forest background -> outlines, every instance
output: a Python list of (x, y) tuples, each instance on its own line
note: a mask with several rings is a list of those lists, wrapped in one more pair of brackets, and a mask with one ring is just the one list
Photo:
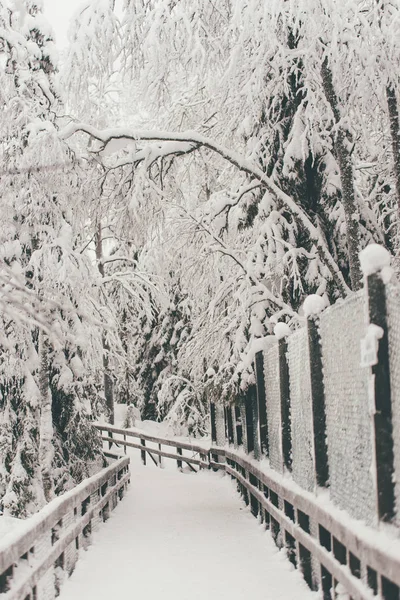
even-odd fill
[(41, 0), (4, 0), (0, 6), (1, 190), (2, 218), (0, 229), (0, 493), (4, 513), (25, 517), (102, 465), (102, 452), (92, 421), (104, 413), (112, 422), (114, 402), (134, 403), (144, 419), (166, 420), (176, 434), (203, 435), (208, 427), (208, 401), (232, 402), (254, 381), (252, 363), (259, 341), (283, 321), (293, 330), (303, 324), (302, 303), (309, 294), (318, 294), (327, 305), (357, 291), (362, 284), (358, 253), (372, 241), (388, 248), (399, 270), (400, 144), (399, 134), (400, 6), (392, 0), (247, 0), (95, 0), (83, 2), (69, 30), (69, 43), (59, 59), (53, 32), (44, 16)]

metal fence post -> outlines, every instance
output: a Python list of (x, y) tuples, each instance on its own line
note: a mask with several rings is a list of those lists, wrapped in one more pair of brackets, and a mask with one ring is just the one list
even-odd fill
[[(251, 407), (252, 425), (252, 436), (254, 456), (258, 461), (261, 457), (260, 429), (260, 423), (259, 408), (257, 390), (256, 385), (251, 385), (248, 390), (249, 401), (248, 401)], [(251, 435), (251, 432), (248, 433)]]
[[(233, 408), (234, 414), (234, 422), (235, 426), (234, 431), (234, 435), (235, 449), (243, 445), (243, 430), (240, 404), (236, 403)], [(241, 403), (241, 400), (237, 401), (237, 402)]]
[(322, 357), (317, 317), (309, 316), (307, 320), (311, 385), (314, 447), (315, 459), (316, 481), (319, 486), (325, 486), (328, 484), (329, 476), (328, 453), (326, 437), (326, 421), (325, 398), (322, 365)]
[(210, 402), (210, 412), (211, 432), (211, 439), (213, 443), (216, 443), (217, 439), (216, 424), (216, 413), (215, 404), (212, 402)]
[(232, 407), (233, 406), (229, 405), (225, 407), (225, 413), (226, 433), (226, 437), (229, 445), (234, 443), (234, 433), (233, 422)]
[(377, 341), (378, 345), (377, 364), (373, 365), (375, 408), (373, 420), (374, 424), (378, 511), (380, 520), (391, 521), (395, 514), (394, 454), (391, 395), (389, 357), (387, 314), (385, 285), (379, 273), (373, 273), (367, 276), (368, 307), (369, 323), (382, 328), (383, 336)]
[(259, 430), (261, 453), (268, 456), (269, 452), (267, 415), (264, 369), (264, 359), (263, 352), (260, 351), (255, 354), (255, 365), (256, 381), (257, 399), (259, 419)]
[(253, 452), (255, 449), (255, 427), (254, 427), (257, 416), (255, 415), (256, 395), (255, 385), (250, 385), (247, 390), (245, 396), (244, 400), (245, 414), (245, 419), (246, 439), (247, 445), (246, 452), (249, 453)]

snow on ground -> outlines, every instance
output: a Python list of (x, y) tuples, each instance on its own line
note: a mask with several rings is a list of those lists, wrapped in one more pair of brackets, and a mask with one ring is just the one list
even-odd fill
[(82, 551), (75, 572), (62, 588), (60, 600), (109, 600), (113, 598), (142, 598), (146, 600), (280, 600), (316, 600), (319, 596), (308, 589), (299, 571), (295, 571), (283, 552), (277, 549), (270, 536), (252, 516), (240, 499), (229, 478), (210, 472), (186, 474), (172, 468), (160, 469), (151, 465), (141, 466), (137, 454), (132, 454), (130, 490), (111, 515), (110, 519), (94, 533), (94, 543), (86, 552)]

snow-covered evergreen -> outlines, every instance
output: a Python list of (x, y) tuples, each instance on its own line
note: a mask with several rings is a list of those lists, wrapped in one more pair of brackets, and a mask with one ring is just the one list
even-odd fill
[[(178, 429), (200, 434), (205, 431), (208, 400), (228, 402), (253, 383), (254, 341), (272, 332), (279, 321), (294, 329), (303, 321), (298, 312), (307, 296), (317, 294), (326, 305), (360, 288), (362, 276), (357, 252), (373, 241), (383, 245), (398, 259), (400, 190), (398, 5), (391, 1), (250, 0), (245, 3), (223, 0), (216, 5), (207, 1), (86, 0), (73, 20), (60, 78), (56, 74), (56, 48), (37, 1), (10, 1), (0, 7), (1, 35), (2, 162), (8, 174), (0, 180), (5, 217), (0, 232), (4, 290), (1, 374), (2, 395), (1, 480), (10, 512), (24, 514), (66, 485), (68, 476), (79, 479), (99, 449), (87, 419), (89, 406), (107, 406), (111, 418), (114, 399), (139, 406), (144, 418), (167, 419)], [(21, 500), (32, 482), (36, 483), (30, 500)], [(78, 422), (82, 436), (68, 436)]]

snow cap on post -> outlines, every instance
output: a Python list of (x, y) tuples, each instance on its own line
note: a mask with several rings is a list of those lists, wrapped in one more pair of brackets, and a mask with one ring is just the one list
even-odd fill
[(370, 244), (363, 249), (359, 254), (360, 263), (363, 274), (366, 277), (375, 273), (380, 273), (385, 283), (389, 281), (393, 272), (390, 266), (391, 258), (389, 251), (381, 245), (375, 244)]
[(326, 303), (324, 299), (320, 296), (316, 294), (310, 294), (305, 300), (303, 306), (304, 313), (307, 318), (319, 315), (326, 307)]
[(290, 335), (291, 334), (291, 330), (289, 326), (285, 323), (283, 322), (279, 322), (275, 325), (274, 329), (274, 333), (275, 337), (279, 340), (284, 338)]

